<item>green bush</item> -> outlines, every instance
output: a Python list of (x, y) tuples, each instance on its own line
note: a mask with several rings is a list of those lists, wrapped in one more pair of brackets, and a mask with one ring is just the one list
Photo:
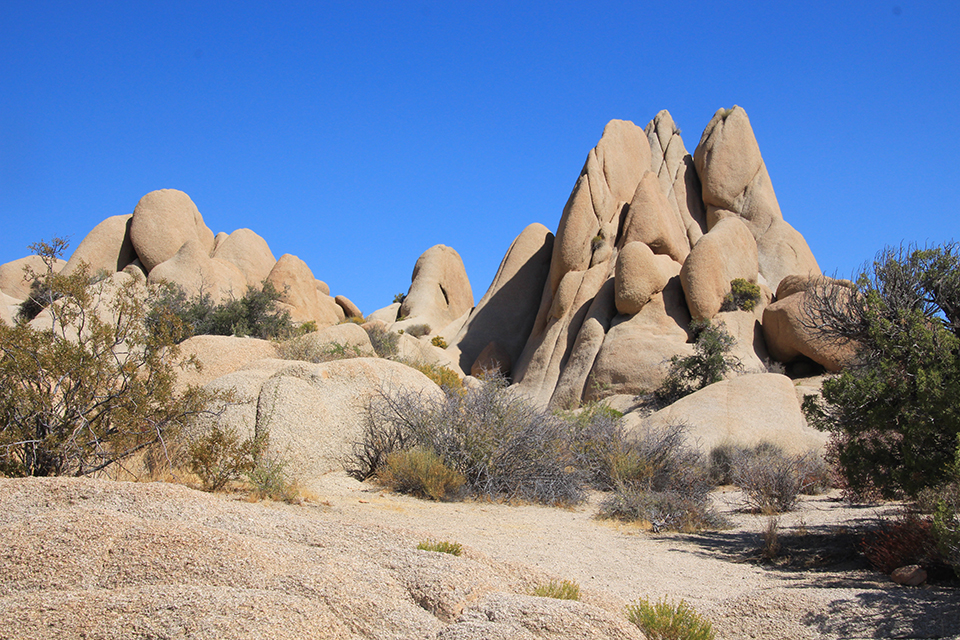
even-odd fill
[(722, 302), (721, 311), (733, 311), (738, 309), (746, 311), (753, 311), (761, 298), (761, 291), (759, 286), (742, 278), (738, 278), (731, 281), (731, 288), (730, 292), (726, 294)]
[(455, 556), (461, 556), (463, 552), (463, 548), (460, 543), (445, 541), (438, 541), (428, 540), (418, 544), (417, 549), (431, 552), (444, 553)]
[(728, 354), (735, 342), (733, 337), (720, 325), (715, 325), (707, 321), (694, 321), (689, 325), (695, 337), (693, 356), (681, 357), (676, 355), (671, 358), (668, 373), (661, 385), (654, 393), (655, 399), (660, 406), (666, 406), (710, 384), (721, 381), (728, 372), (741, 370), (742, 366), (738, 358)]
[(627, 608), (627, 619), (642, 630), (649, 640), (714, 640), (715, 634), (711, 624), (693, 609), (683, 600), (676, 604), (663, 600), (652, 603), (645, 599), (641, 599)]
[(214, 426), (208, 432), (191, 443), (188, 449), (188, 463), (190, 470), (198, 476), (201, 482), (201, 489), (205, 491), (216, 491), (222, 489), (227, 483), (240, 480), (254, 471), (268, 444), (267, 437), (241, 439), (234, 429)]
[(257, 458), (253, 469), (245, 473), (246, 478), (250, 486), (253, 497), (259, 500), (268, 499), (290, 503), (296, 502), (300, 498), (297, 482), (289, 475), (287, 462), (280, 455), (265, 453), (261, 453)]
[(466, 482), (464, 476), (447, 466), (439, 456), (431, 450), (415, 448), (407, 450), (398, 450), (387, 455), (384, 463), (377, 473), (378, 480), (384, 485), (397, 492), (435, 500), (443, 500), (455, 497)]
[(242, 298), (237, 298), (215, 305), (209, 295), (204, 292), (190, 297), (180, 286), (168, 282), (163, 284), (148, 316), (148, 326), (156, 328), (176, 318), (182, 328), (178, 337), (181, 341), (193, 335), (219, 335), (248, 336), (263, 339), (285, 339), (306, 332), (311, 328), (307, 322), (299, 331), (292, 321), (289, 312), (276, 306), (282, 296), (272, 283), (265, 280), (260, 289), (250, 286)]
[(821, 341), (856, 348), (857, 359), (839, 375), (824, 381), (822, 401), (810, 396), (803, 403), (809, 422), (831, 434), (832, 453), (852, 495), (878, 494), (885, 497), (916, 496), (925, 488), (939, 486), (948, 480), (950, 464), (960, 431), (960, 244), (952, 243), (928, 249), (905, 247), (883, 250), (852, 288), (825, 283), (805, 291), (804, 325), (819, 332)]
[(405, 301), (406, 297), (406, 294), (401, 292), (402, 293), (397, 293), (394, 297), (392, 302), (395, 303), (401, 303), (401, 304)]
[(544, 597), (565, 600), (570, 600), (579, 601), (581, 596), (579, 584), (574, 581), (566, 580), (551, 580), (547, 582), (539, 584), (532, 590), (532, 595), (540, 597)]
[[(21, 321), (11, 327), (0, 322), (0, 473), (13, 476), (87, 475), (99, 472), (137, 454), (143, 454), (176, 443), (181, 432), (218, 397), (195, 387), (181, 392), (175, 389), (175, 371), (180, 358), (175, 342), (179, 330), (174, 322), (152, 332), (145, 329), (149, 301), (145, 299), (142, 283), (131, 281), (113, 288), (109, 280), (95, 281), (85, 264), (69, 275), (58, 274), (53, 267), (68, 244), (60, 238), (31, 246), (46, 264), (46, 272), (28, 274), (49, 297), (50, 329), (36, 329)], [(110, 285), (112, 294), (101, 296)]]
[(438, 335), (439, 336), (434, 336), (431, 340), (431, 344), (436, 347), (443, 349), (447, 349), (448, 345), (444, 338)]

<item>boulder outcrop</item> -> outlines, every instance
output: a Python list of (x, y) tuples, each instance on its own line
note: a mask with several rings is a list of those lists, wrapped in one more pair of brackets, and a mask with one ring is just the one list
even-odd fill
[(101, 271), (108, 273), (120, 271), (137, 259), (130, 235), (130, 230), (132, 223), (132, 214), (108, 217), (90, 231), (73, 253), (62, 272), (66, 274), (72, 273), (82, 261), (88, 265), (92, 274)]
[(242, 273), (248, 286), (259, 288), (263, 282), (270, 274), (277, 261), (265, 240), (250, 229), (241, 228), (225, 237), (218, 243), (213, 258), (232, 264)]
[(345, 318), (343, 311), (329, 295), (324, 295), (318, 288), (313, 273), (304, 261), (291, 254), (284, 254), (275, 264), (267, 278), (281, 294), (281, 302), (285, 304), (295, 322), (313, 321), (320, 328), (336, 324)]
[(766, 345), (772, 357), (781, 362), (789, 363), (804, 355), (834, 373), (855, 360), (855, 350), (852, 344), (842, 344), (826, 339), (817, 329), (816, 312), (809, 308), (808, 289), (815, 287), (832, 289), (841, 297), (850, 292), (849, 283), (825, 277), (808, 277), (794, 276), (783, 279), (777, 291), (777, 300), (764, 309), (762, 326)]
[[(31, 255), (0, 265), (0, 291), (19, 301), (23, 301), (29, 296), (32, 279), (26, 276), (25, 267), (38, 275), (46, 272), (47, 266), (39, 256)], [(59, 272), (65, 267), (66, 262), (62, 260), (57, 260), (54, 266), (55, 271)]]
[(688, 440), (697, 444), (705, 455), (714, 447), (725, 442), (749, 446), (765, 441), (776, 443), (789, 453), (802, 453), (812, 450), (820, 450), (826, 443), (827, 435), (806, 425), (792, 380), (780, 374), (763, 373), (744, 375), (710, 385), (645, 418), (632, 412), (626, 416), (628, 433), (638, 429), (661, 428), (671, 425), (685, 425)]
[(472, 290), (460, 255), (453, 249), (444, 245), (436, 245), (423, 253), (418, 259), (413, 271), (410, 288), (400, 308), (400, 316), (407, 319), (396, 326), (402, 328), (414, 324), (427, 324), (433, 333), (439, 331), (471, 310), (474, 305)]
[(205, 255), (209, 258), (214, 248), (214, 234), (206, 225), (198, 209), (188, 195), (181, 191), (173, 189), (162, 189), (148, 193), (142, 197), (134, 209), (130, 230), (130, 237), (136, 254), (149, 273), (158, 265), (174, 257), (184, 244), (192, 241), (196, 243), (197, 251)]

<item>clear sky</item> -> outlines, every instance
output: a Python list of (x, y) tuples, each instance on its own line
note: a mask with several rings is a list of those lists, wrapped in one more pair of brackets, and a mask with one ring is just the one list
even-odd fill
[(303, 258), (335, 294), (345, 294), (368, 314), (407, 289), (416, 258), (434, 243), (453, 246), (463, 257), (477, 301), (483, 295), (512, 239), (531, 221), (554, 229), (586, 156), (611, 118), (622, 118), (644, 126), (662, 108), (671, 112), (691, 153), (716, 109), (740, 104), (749, 114), (785, 218), (806, 237), (824, 272), (848, 275), (886, 244), (960, 239), (960, 1), (711, 2), (362, 2), (61, 2), (0, 0), (0, 263), (22, 257), (33, 241), (66, 234), (75, 246), (104, 217), (132, 212), (141, 195), (158, 188), (177, 188), (189, 193), (214, 233), (248, 226), (266, 239), (276, 257), (288, 252)]

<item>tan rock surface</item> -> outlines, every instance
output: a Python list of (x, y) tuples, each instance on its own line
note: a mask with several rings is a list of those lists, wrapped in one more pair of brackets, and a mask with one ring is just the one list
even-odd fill
[(154, 267), (174, 257), (184, 244), (191, 241), (197, 241), (200, 252), (209, 257), (213, 252), (215, 241), (213, 232), (206, 226), (198, 209), (188, 195), (181, 191), (173, 189), (161, 189), (149, 193), (142, 197), (134, 210), (130, 230), (130, 237), (137, 255), (148, 272), (152, 271)]
[(688, 425), (687, 437), (707, 455), (715, 445), (727, 442), (751, 446), (765, 440), (781, 445), (786, 452), (795, 453), (821, 449), (826, 443), (827, 435), (806, 425), (792, 380), (780, 374), (761, 373), (742, 375), (710, 385), (645, 418), (629, 413), (628, 430), (658, 427), (674, 424)]
[(396, 322), (401, 307), (401, 303), (394, 303), (381, 309), (375, 311), (368, 315), (366, 319), (369, 321), (380, 321), (389, 325)]
[(436, 245), (423, 253), (418, 259), (414, 268), (409, 291), (401, 306), (400, 315), (409, 319), (413, 323), (424, 323), (429, 325), (433, 331), (438, 331), (473, 308), (474, 302), (472, 291), (461, 257), (453, 248), (442, 245)]
[(201, 365), (200, 370), (190, 367), (178, 373), (178, 385), (184, 386), (188, 385), (203, 386), (216, 379), (239, 370), (251, 362), (259, 360), (278, 357), (276, 345), (270, 341), (244, 337), (204, 335), (196, 335), (180, 343), (181, 354), (185, 359), (195, 355)]
[(657, 255), (643, 242), (632, 242), (625, 245), (618, 255), (615, 274), (615, 302), (617, 311), (622, 314), (631, 315), (636, 313), (656, 294), (662, 291), (670, 279), (679, 275), (681, 265), (673, 261), (669, 256)]
[(335, 303), (340, 306), (344, 313), (346, 318), (362, 318), (364, 317), (361, 310), (350, 300), (346, 296), (338, 295), (334, 299)]
[(239, 269), (244, 276), (247, 285), (259, 289), (270, 273), (276, 263), (276, 259), (272, 253), (266, 241), (250, 229), (242, 228), (236, 230), (218, 243), (214, 254), (214, 258), (230, 263)]
[(741, 278), (756, 284), (758, 276), (756, 242), (747, 227), (736, 217), (720, 220), (692, 249), (680, 272), (680, 277), (691, 317), (695, 319), (710, 319), (719, 312), (725, 295), (730, 292), (732, 279)]
[(695, 164), (702, 184), (702, 195), (706, 208), (708, 225), (711, 229), (721, 219), (732, 216), (739, 217), (748, 227), (756, 240), (759, 253), (759, 271), (774, 290), (784, 276), (793, 274), (817, 275), (821, 272), (804, 238), (784, 221), (781, 211), (746, 112), (737, 105), (730, 109), (720, 109), (705, 129), (694, 155)]
[(491, 341), (481, 352), (473, 364), (470, 370), (472, 376), (479, 378), (491, 372), (496, 372), (506, 377), (510, 375), (512, 367), (512, 362), (509, 354), (500, 344), (495, 341)]
[(242, 297), (246, 293), (247, 281), (243, 273), (232, 263), (210, 257), (202, 244), (195, 239), (184, 243), (172, 257), (151, 269), (148, 278), (150, 285), (166, 281), (180, 286), (189, 295), (208, 294), (213, 302), (217, 304), (229, 299)]
[(690, 244), (687, 235), (687, 230), (679, 216), (671, 207), (661, 188), (660, 180), (653, 172), (647, 171), (639, 183), (631, 201), (627, 212), (623, 238), (619, 241), (623, 244), (638, 241), (648, 245), (655, 254), (666, 255), (681, 264), (690, 251)]
[(81, 261), (87, 263), (92, 273), (103, 270), (108, 273), (120, 271), (137, 259), (130, 236), (130, 229), (132, 221), (132, 214), (108, 217), (91, 230), (72, 254), (63, 271), (66, 274), (72, 273)]
[(666, 196), (668, 202), (686, 231), (688, 246), (692, 247), (707, 230), (705, 209), (702, 200), (700, 182), (692, 156), (687, 152), (679, 131), (668, 111), (662, 110), (644, 129), (651, 147), (651, 169), (658, 177), (662, 191)]
[[(24, 268), (28, 267), (36, 273), (41, 274), (46, 272), (47, 268), (42, 259), (35, 255), (31, 255), (0, 265), (0, 291), (15, 299), (22, 301), (29, 296), (31, 281), (25, 277)], [(58, 272), (64, 268), (66, 261), (58, 260), (54, 268)]]
[(686, 356), (692, 353), (692, 346), (687, 343), (689, 318), (683, 299), (683, 293), (678, 277), (674, 277), (660, 293), (654, 295), (640, 311), (632, 316), (617, 316), (611, 324), (590, 373), (590, 381), (584, 390), (583, 400), (597, 400), (612, 394), (634, 394), (650, 392), (659, 386), (666, 374), (669, 360), (674, 355)]
[(343, 349), (349, 356), (376, 357), (376, 354), (366, 331), (359, 325), (352, 323), (344, 323), (325, 328), (293, 339), (297, 344), (302, 346), (305, 352), (320, 353)]
[(292, 318), (295, 322), (315, 321), (319, 328), (335, 325), (343, 318), (343, 312), (331, 297), (322, 295), (318, 290), (312, 271), (300, 258), (290, 254), (284, 254), (273, 267), (267, 279), (281, 294), (281, 302), (289, 305)]
[(778, 299), (764, 309), (762, 323), (763, 333), (770, 355), (780, 362), (788, 363), (803, 355), (822, 365), (829, 371), (835, 372), (855, 361), (855, 350), (851, 344), (840, 344), (821, 335), (816, 328), (818, 324), (807, 309), (807, 288), (814, 286), (838, 287), (841, 292), (850, 291), (842, 282), (823, 277), (806, 278), (798, 277), (783, 279), (778, 290)]
[(19, 305), (21, 301), (14, 298), (0, 291), (0, 322), (6, 323), (9, 327), (14, 324), (14, 320), (19, 311)]

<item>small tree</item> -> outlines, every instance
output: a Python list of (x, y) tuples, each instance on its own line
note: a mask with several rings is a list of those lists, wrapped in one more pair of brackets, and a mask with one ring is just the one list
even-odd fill
[(695, 334), (694, 355), (685, 357), (675, 356), (671, 358), (668, 374), (661, 385), (654, 393), (656, 401), (661, 405), (665, 406), (710, 384), (721, 381), (728, 372), (739, 370), (741, 366), (740, 360), (728, 353), (736, 341), (721, 325), (713, 324), (708, 321), (695, 321), (690, 324), (691, 331)]
[(813, 425), (832, 434), (833, 454), (852, 492), (861, 494), (875, 492), (887, 497), (913, 496), (926, 487), (935, 487), (948, 480), (960, 426), (960, 247), (954, 242), (943, 246), (925, 249), (906, 247), (884, 249), (850, 288), (820, 284), (806, 291), (805, 325), (827, 339), (856, 345), (857, 362), (823, 385), (823, 401), (810, 396), (803, 406)]
[(181, 393), (174, 391), (175, 369), (180, 359), (173, 340), (183, 328), (176, 323), (162, 324), (148, 331), (145, 321), (147, 310), (142, 284), (132, 280), (111, 291), (115, 285), (109, 279), (90, 286), (89, 270), (84, 264), (69, 275), (57, 274), (53, 266), (68, 244), (60, 238), (30, 246), (46, 263), (46, 272), (28, 274), (41, 284), (37, 288), (48, 293), (44, 301), (49, 328), (37, 328), (21, 319), (13, 328), (0, 322), (0, 472), (9, 475), (89, 475), (152, 447), (162, 445), (196, 414), (202, 413), (213, 396), (193, 387)]

